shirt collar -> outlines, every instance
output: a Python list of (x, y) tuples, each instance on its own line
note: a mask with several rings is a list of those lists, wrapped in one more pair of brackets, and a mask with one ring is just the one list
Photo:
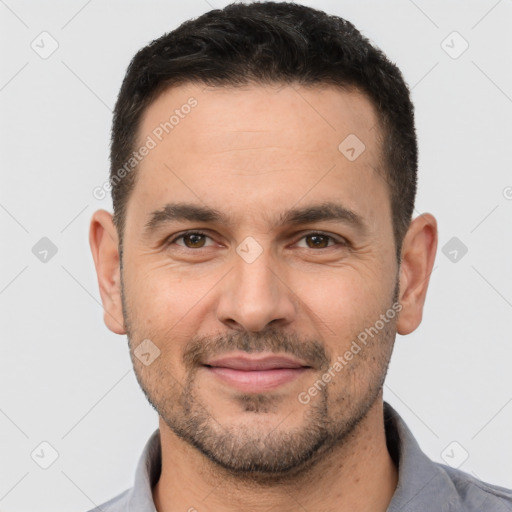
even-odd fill
[(439, 466), (429, 459), (422, 451), (414, 436), (400, 416), (389, 404), (384, 402), (384, 421), (388, 450), (398, 467), (399, 478), (396, 490), (386, 512), (400, 512), (430, 509), (439, 512), (447, 512), (453, 510), (450, 505), (457, 499), (457, 494), (450, 479)]
[(127, 497), (128, 512), (156, 512), (152, 494), (152, 489), (159, 479), (161, 472), (161, 447), (160, 432), (157, 428), (149, 438), (144, 448), (136, 469), (134, 484)]

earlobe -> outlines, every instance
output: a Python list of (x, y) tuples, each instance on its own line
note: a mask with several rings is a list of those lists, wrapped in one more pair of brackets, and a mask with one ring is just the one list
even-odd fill
[(117, 232), (112, 220), (112, 215), (105, 210), (98, 210), (93, 214), (90, 225), (89, 238), (90, 247), (94, 261), (104, 312), (104, 322), (111, 331), (117, 334), (126, 334), (123, 317), (121, 296), (120, 265)]
[(438, 238), (436, 219), (430, 214), (426, 213), (421, 215), (412, 221), (403, 242), (401, 255), (402, 259), (400, 270), (400, 303), (402, 307), (397, 322), (397, 333), (404, 335), (413, 332), (421, 323), (423, 309), (430, 277), (435, 259)]

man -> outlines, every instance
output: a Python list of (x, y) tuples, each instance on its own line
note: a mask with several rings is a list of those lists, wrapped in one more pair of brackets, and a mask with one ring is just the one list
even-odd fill
[(142, 49), (130, 64), (116, 104), (112, 133), (111, 177), (114, 214), (97, 210), (91, 222), (90, 238), (108, 329), (127, 336), (137, 380), (161, 419), (140, 460), (133, 487), (96, 509), (112, 511), (325, 511), (512, 511), (512, 491), (481, 482), (462, 472), (429, 461), (396, 411), (383, 402), (382, 388), (397, 332), (406, 335), (419, 326), (437, 245), (436, 219), (428, 213), (411, 220), (416, 190), (417, 148), (412, 103), (400, 71), (347, 21), (310, 8), (287, 3), (233, 4), (188, 22)]

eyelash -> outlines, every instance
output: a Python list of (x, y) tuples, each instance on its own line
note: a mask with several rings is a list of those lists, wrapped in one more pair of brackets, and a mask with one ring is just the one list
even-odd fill
[[(334, 244), (320, 249), (326, 249), (337, 245), (345, 247), (349, 247), (350, 243), (345, 238), (340, 238), (339, 240), (332, 235), (325, 233), (321, 231), (312, 231), (304, 234), (299, 240), (301, 240), (308, 236), (315, 235), (319, 235), (328, 238), (334, 242)], [(166, 240), (165, 245), (169, 246), (175, 243), (177, 240), (182, 239), (186, 236), (191, 235), (198, 235), (206, 237), (212, 239), (207, 233), (199, 230), (192, 230), (190, 231), (185, 231), (178, 235), (174, 235)], [(196, 248), (196, 249), (183, 246), (179, 246), (185, 249), (196, 250), (202, 249), (205, 247)], [(309, 249), (317, 250), (319, 249), (310, 248)]]

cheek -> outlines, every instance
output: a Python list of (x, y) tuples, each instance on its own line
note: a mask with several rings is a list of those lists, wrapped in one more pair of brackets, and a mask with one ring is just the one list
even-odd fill
[(213, 306), (211, 302), (212, 293), (222, 274), (215, 272), (202, 272), (197, 269), (193, 272), (180, 271), (167, 264), (150, 264), (134, 261), (129, 276), (133, 276), (126, 287), (127, 301), (129, 305), (134, 346), (146, 337), (152, 340), (158, 345), (163, 360), (172, 365), (177, 365), (185, 345), (203, 326), (206, 316)]
[(342, 269), (331, 270), (324, 273), (318, 273), (310, 278), (303, 274), (297, 279), (295, 289), (299, 290), (298, 295), (312, 318), (327, 336), (333, 336), (345, 338), (353, 334), (355, 330), (360, 329), (368, 322), (373, 323), (388, 305), (388, 296), (390, 292), (390, 284), (376, 272), (348, 266)]
[(129, 275), (134, 277), (130, 279), (129, 296), (131, 303), (136, 304), (139, 318), (145, 322), (154, 321), (169, 326), (182, 317), (207, 293), (208, 287), (203, 276), (186, 275), (167, 264), (150, 264), (146, 261), (135, 262)]

